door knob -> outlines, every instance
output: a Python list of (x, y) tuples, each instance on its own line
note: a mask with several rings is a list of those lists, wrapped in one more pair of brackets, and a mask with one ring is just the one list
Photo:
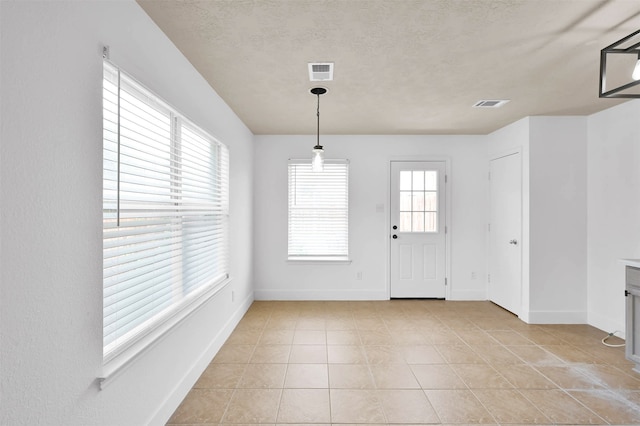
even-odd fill
[(393, 236), (392, 234), (392, 238), (394, 239), (397, 239), (398, 237), (398, 236), (394, 234)]
[(397, 226), (395, 225), (392, 227), (395, 231), (397, 228)]
[(517, 243), (517, 240), (513, 239), (509, 241), (509, 244), (516, 245), (517, 245), (518, 241)]

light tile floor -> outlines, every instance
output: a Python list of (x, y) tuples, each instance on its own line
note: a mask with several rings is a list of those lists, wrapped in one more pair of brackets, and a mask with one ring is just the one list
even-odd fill
[[(640, 377), (624, 357), (624, 348), (608, 348), (600, 342), (607, 334), (588, 325), (529, 325), (489, 302), (463, 302), (424, 300), (393, 300), (378, 302), (255, 302), (169, 421), (169, 425), (265, 424), (640, 424)], [(610, 338), (609, 343), (621, 343), (620, 339)]]

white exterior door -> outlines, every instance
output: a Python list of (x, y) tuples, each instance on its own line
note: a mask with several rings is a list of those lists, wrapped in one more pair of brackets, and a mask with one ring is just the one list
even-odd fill
[(490, 161), (490, 191), (489, 258), (489, 299), (499, 305), (517, 315), (521, 312), (522, 276), (522, 252), (521, 248), (522, 218), (521, 156), (519, 152)]
[(395, 298), (444, 298), (446, 294), (445, 279), (446, 268), (445, 177), (446, 163), (442, 161), (418, 162), (392, 161), (391, 165), (390, 218), (390, 297)]

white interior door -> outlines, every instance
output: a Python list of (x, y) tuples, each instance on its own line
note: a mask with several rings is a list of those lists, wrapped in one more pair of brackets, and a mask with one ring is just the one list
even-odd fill
[(504, 308), (518, 315), (521, 309), (522, 275), (522, 253), (521, 246), (522, 224), (522, 208), (521, 161), (519, 152), (510, 155), (495, 159), (490, 162), (490, 209), (489, 242), (490, 249), (489, 258), (489, 299)]
[(446, 267), (445, 178), (446, 162), (415, 162), (393, 161), (391, 167), (390, 260), (390, 294), (392, 298), (444, 298), (446, 294), (445, 279)]

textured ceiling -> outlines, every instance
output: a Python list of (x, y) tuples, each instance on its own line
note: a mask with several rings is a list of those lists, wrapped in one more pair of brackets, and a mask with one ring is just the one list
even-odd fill
[[(314, 134), (316, 130), (316, 97), (307, 91), (320, 84), (330, 90), (320, 98), (321, 134), (486, 134), (528, 115), (586, 115), (605, 109), (621, 101), (598, 98), (599, 50), (640, 28), (640, 0), (218, 0), (137, 0), (144, 9), (219, 94), (255, 134)], [(307, 62), (335, 62), (334, 82), (313, 83), (308, 80)], [(506, 105), (498, 109), (471, 108), (480, 99), (510, 99)]]

